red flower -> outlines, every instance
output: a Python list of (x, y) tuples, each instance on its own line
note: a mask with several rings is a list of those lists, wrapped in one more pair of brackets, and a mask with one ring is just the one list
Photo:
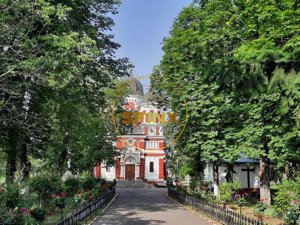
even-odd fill
[(25, 215), (31, 214), (30, 213), (30, 211), (26, 208), (22, 208), (20, 209), (22, 214)]
[(65, 192), (61, 192), (60, 195), (62, 197), (66, 197), (67, 196)]
[(299, 201), (294, 199), (294, 200), (291, 201), (291, 205), (296, 205), (300, 202)]
[(52, 198), (56, 198), (57, 197), (56, 194), (52, 194), (51, 196)]
[(261, 220), (263, 219), (263, 214), (261, 213), (258, 214), (258, 219)]

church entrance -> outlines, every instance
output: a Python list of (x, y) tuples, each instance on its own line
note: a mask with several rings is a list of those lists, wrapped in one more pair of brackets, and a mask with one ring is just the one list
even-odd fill
[(135, 178), (135, 165), (133, 164), (127, 164), (125, 167), (125, 179), (130, 180), (134, 180)]

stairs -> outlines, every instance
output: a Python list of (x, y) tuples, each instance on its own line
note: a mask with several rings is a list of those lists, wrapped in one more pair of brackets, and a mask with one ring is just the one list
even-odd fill
[(118, 180), (117, 182), (117, 186), (115, 187), (120, 188), (153, 188), (153, 185), (151, 184), (149, 184), (141, 180)]

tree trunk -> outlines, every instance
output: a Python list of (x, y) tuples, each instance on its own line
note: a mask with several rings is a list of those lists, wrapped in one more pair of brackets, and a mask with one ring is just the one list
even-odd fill
[(21, 167), (22, 175), (21, 181), (24, 181), (28, 179), (29, 178), (29, 174), (31, 169), (31, 164), (32, 163), (28, 162), (28, 158), (27, 143), (24, 141), (20, 148), (20, 163)]
[(68, 148), (67, 146), (69, 142), (69, 136), (68, 132), (66, 132), (63, 140), (63, 146), (61, 152), (59, 156), (59, 165), (58, 163), (59, 168), (60, 176), (63, 176), (64, 172), (65, 173), (67, 166), (66, 167), (67, 161), (68, 152)]
[(230, 163), (228, 163), (227, 166), (227, 173), (225, 177), (226, 181), (226, 182), (231, 183), (233, 182), (234, 166), (234, 165)]
[(13, 182), (14, 182), (14, 173), (15, 173), (17, 169), (16, 168), (17, 148), (17, 144), (18, 134), (17, 130), (13, 128), (9, 128), (7, 134), (8, 134), (7, 149), (7, 154), (6, 173), (6, 183)]
[(270, 163), (268, 158), (267, 157), (263, 157), (260, 161), (260, 170), (259, 174), (260, 178), (260, 199), (264, 202), (269, 205), (271, 205), (271, 200), (270, 181)]
[(215, 195), (217, 199), (220, 199), (220, 194), (219, 179), (219, 167), (215, 162), (213, 165), (213, 177), (214, 181), (213, 183), (214, 193), (214, 197)]

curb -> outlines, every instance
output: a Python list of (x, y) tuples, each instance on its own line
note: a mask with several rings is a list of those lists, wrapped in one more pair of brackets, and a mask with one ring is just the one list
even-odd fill
[(89, 223), (86, 225), (92, 225), (99, 217), (100, 215), (101, 217), (101, 213), (102, 215), (113, 202), (116, 198), (118, 195), (117, 193), (113, 198), (107, 205), (105, 208), (100, 211), (98, 216), (97, 216)]

